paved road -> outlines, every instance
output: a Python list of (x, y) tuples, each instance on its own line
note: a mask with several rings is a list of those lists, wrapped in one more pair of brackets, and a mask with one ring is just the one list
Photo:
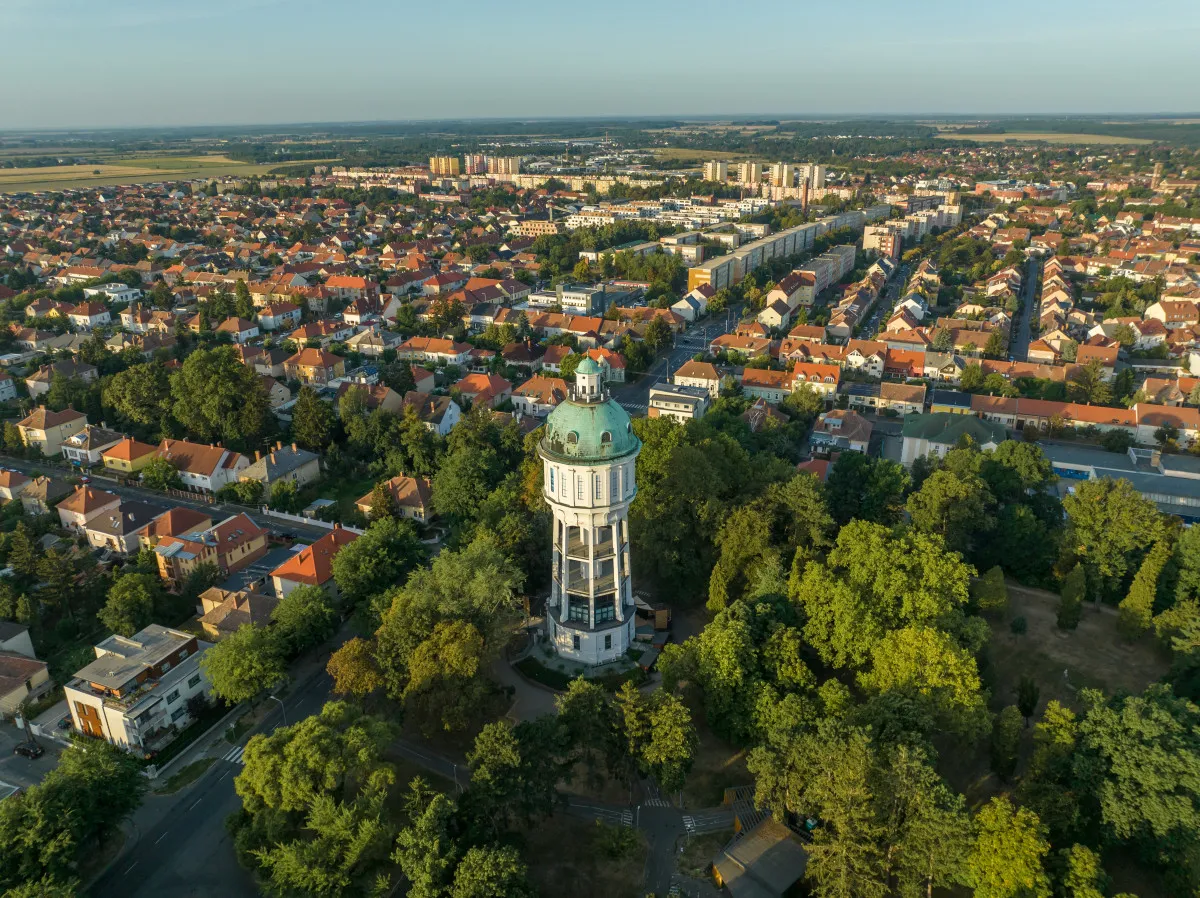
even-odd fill
[[(275, 519), (236, 505), (206, 503), (200, 500), (165, 494), (161, 492), (137, 486), (127, 485), (102, 477), (94, 477), (91, 485), (122, 497), (170, 507), (187, 507), (202, 511), (215, 517), (222, 515), (227, 516), (244, 511), (259, 525), (272, 532), (302, 534), (307, 537), (318, 538), (328, 533), (328, 529), (313, 525)], [(1, 456), (4, 466), (29, 474), (36, 472), (62, 477), (72, 473), (61, 466)]]
[(11, 787), (25, 789), (39, 783), (48, 772), (56, 767), (62, 746), (50, 739), (40, 737), (35, 740), (46, 750), (43, 756), (35, 760), (13, 754), (13, 748), (18, 744), (27, 740), (24, 730), (16, 727), (10, 722), (0, 732), (0, 796), (7, 794)]
[(639, 380), (613, 386), (612, 393), (622, 407), (633, 416), (645, 416), (648, 410), (649, 394), (651, 387), (668, 379), (669, 375), (700, 352), (706, 352), (713, 339), (720, 335), (733, 332), (738, 326), (740, 309), (731, 309), (724, 317), (705, 320), (686, 329), (683, 333), (676, 336), (673, 347), (657, 360)]
[[(137, 832), (115, 864), (88, 890), (92, 898), (161, 898), (166, 895), (175, 898), (253, 898), (260, 894), (248, 872), (238, 864), (224, 821), (242, 806), (232, 783), (241, 769), (240, 753), (231, 746), (225, 758), (216, 761), (196, 784), (175, 796), (149, 797), (134, 821)], [(289, 724), (319, 712), (331, 693), (332, 679), (322, 671), (301, 685), (283, 700)], [(283, 723), (282, 711), (277, 704), (255, 731), (268, 733)]]
[(890, 316), (900, 299), (902, 290), (906, 286), (908, 277), (908, 266), (902, 265), (885, 288), (883, 296), (878, 299), (872, 316), (860, 331), (859, 339), (868, 340), (874, 339), (880, 328)]
[(1031, 320), (1035, 305), (1035, 296), (1040, 273), (1040, 267), (1038, 262), (1032, 258), (1027, 261), (1022, 290), (1022, 304), (1021, 315), (1015, 340), (1010, 348), (1010, 354), (1014, 360), (1023, 362), (1028, 361), (1028, 351), (1031, 340)]

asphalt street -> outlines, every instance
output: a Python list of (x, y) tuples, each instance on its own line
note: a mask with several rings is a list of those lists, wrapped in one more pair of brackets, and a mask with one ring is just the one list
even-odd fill
[(733, 309), (725, 316), (693, 325), (675, 337), (672, 348), (661, 357), (638, 380), (612, 387), (612, 393), (622, 407), (633, 416), (645, 416), (648, 410), (649, 394), (651, 387), (666, 380), (678, 368), (699, 353), (706, 352), (712, 340), (720, 335), (733, 332), (739, 323), (739, 310)]
[[(171, 797), (149, 797), (134, 821), (136, 832), (112, 867), (88, 890), (92, 898), (211, 898), (253, 898), (260, 894), (249, 875), (237, 862), (231, 839), (225, 827), (225, 819), (240, 808), (241, 802), (234, 789), (234, 779), (242, 769), (239, 752), (229, 751), (237, 760), (218, 759), (194, 785)], [(290, 724), (319, 712), (329, 697), (333, 680), (321, 671), (282, 700), (284, 709), (277, 704), (254, 732), (270, 732), (283, 723), (283, 713)]]
[[(146, 488), (118, 483), (114, 480), (97, 476), (92, 479), (91, 486), (116, 494), (121, 497), (169, 507), (188, 507), (208, 513), (216, 519), (241, 512), (247, 513), (257, 524), (274, 533), (294, 533), (316, 538), (327, 534), (329, 530), (315, 525), (275, 519), (241, 506), (222, 504), (210, 504), (198, 499), (166, 494)], [(63, 466), (2, 456), (3, 465), (29, 475), (39, 473), (61, 478), (75, 472), (68, 472)]]
[(1031, 321), (1035, 303), (1035, 297), (1040, 271), (1039, 264), (1035, 259), (1031, 259), (1027, 262), (1022, 289), (1023, 294), (1021, 315), (1016, 337), (1012, 344), (1010, 352), (1014, 360), (1023, 362), (1028, 361), (1028, 351), (1031, 340)]

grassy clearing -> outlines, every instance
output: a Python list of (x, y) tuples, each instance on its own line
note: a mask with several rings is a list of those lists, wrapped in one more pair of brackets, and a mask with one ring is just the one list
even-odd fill
[(976, 133), (969, 131), (943, 130), (935, 136), (945, 139), (961, 139), (987, 143), (1020, 142), (1044, 142), (1054, 144), (1137, 145), (1154, 143), (1152, 140), (1118, 135), (1100, 135), (1073, 133), (1037, 132)]
[(100, 164), (0, 169), (0, 192), (32, 191), (101, 186), (236, 175), (267, 175), (274, 165), (236, 162), (223, 155), (161, 156), (135, 156), (115, 157)]
[(595, 823), (559, 814), (541, 822), (534, 828), (523, 833), (526, 842), (524, 854), (531, 878), (539, 894), (583, 898), (640, 898), (644, 897), (643, 874), (648, 848), (639, 833), (636, 847), (622, 858), (608, 858), (596, 847), (601, 828)]
[(174, 774), (160, 787), (155, 790), (158, 794), (172, 794), (190, 785), (200, 778), (215, 762), (216, 758), (205, 758), (187, 765)]
[[(1010, 607), (1005, 620), (993, 622), (993, 634), (987, 654), (992, 676), (993, 707), (997, 709), (1015, 701), (1015, 689), (1022, 675), (1031, 677), (1039, 684), (1041, 703), (1054, 699), (1078, 709), (1078, 689), (1095, 688), (1111, 694), (1119, 690), (1137, 694), (1166, 674), (1170, 662), (1151, 639), (1131, 644), (1124, 641), (1117, 631), (1115, 615), (1088, 606), (1076, 631), (1065, 633), (1056, 627), (1057, 597), (1042, 591), (1009, 585)], [(1009, 625), (1016, 616), (1027, 620), (1027, 633), (1014, 636)]]
[(734, 835), (732, 830), (716, 833), (707, 833), (690, 837), (686, 840), (684, 849), (677, 859), (677, 869), (680, 874), (698, 879), (708, 879), (712, 860)]
[(701, 162), (713, 160), (720, 160), (745, 159), (747, 154), (724, 151), (705, 151), (686, 148), (653, 148), (652, 152), (659, 158), (668, 160)]
[(730, 745), (712, 733), (704, 721), (702, 712), (693, 708), (692, 715), (696, 724), (699, 741), (693, 766), (683, 790), (683, 804), (690, 808), (705, 808), (722, 804), (725, 789), (752, 783), (753, 779), (746, 767), (746, 751)]

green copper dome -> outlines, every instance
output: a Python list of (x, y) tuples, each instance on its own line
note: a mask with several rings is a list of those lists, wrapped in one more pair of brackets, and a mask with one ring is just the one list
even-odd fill
[(577, 364), (575, 371), (576, 375), (582, 374), (589, 375), (597, 375), (601, 374), (603, 369), (596, 361), (589, 357), (586, 357)]
[[(633, 433), (629, 414), (615, 401), (610, 398), (603, 401), (586, 403), (569, 400), (560, 403), (547, 417), (541, 447), (543, 454), (566, 461), (605, 461), (619, 458), (637, 452), (642, 444)], [(590, 360), (579, 363), (581, 367)]]

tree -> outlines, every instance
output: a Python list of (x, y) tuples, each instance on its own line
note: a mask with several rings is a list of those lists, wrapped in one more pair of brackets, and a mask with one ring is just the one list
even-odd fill
[(31, 578), (36, 576), (40, 554), (36, 544), (30, 536), (24, 521), (19, 520), (9, 539), (7, 562), (20, 577)]
[[(376, 634), (376, 655), (389, 695), (402, 699), (426, 730), (461, 727), (472, 705), (484, 695), (476, 673), (485, 670), (507, 640), (519, 604), (518, 591), (524, 579), (520, 571), (489, 536), (482, 536), (460, 551), (441, 551), (430, 568), (415, 571), (404, 586), (393, 593)], [(335, 577), (337, 561), (345, 556), (346, 548), (335, 558)], [(350, 545), (361, 544), (365, 537)]]
[(908, 474), (898, 463), (885, 459), (870, 459), (861, 453), (843, 452), (831, 468), (827, 481), (826, 492), (829, 508), (838, 523), (844, 525), (854, 518), (884, 524), (891, 524), (899, 521), (904, 509), (903, 496), (909, 484)]
[(825, 400), (823, 395), (807, 384), (802, 384), (787, 395), (780, 406), (806, 425), (816, 419), (819, 414), (825, 410)]
[(333, 558), (332, 573), (341, 595), (349, 607), (363, 610), (371, 599), (403, 580), (424, 559), (424, 551), (413, 524), (409, 521), (386, 518), (372, 522), (365, 533), (355, 540), (343, 546)]
[(1017, 707), (1028, 728), (1030, 718), (1035, 714), (1040, 697), (1040, 689), (1035, 681), (1030, 677), (1022, 675), (1018, 683), (1017, 691)]
[(603, 783), (602, 772), (606, 767), (610, 775), (616, 774), (628, 757), (626, 746), (620, 737), (620, 718), (605, 689), (598, 684), (583, 678), (575, 678), (569, 685), (567, 691), (554, 697), (559, 720), (566, 731), (572, 753), (570, 767), (581, 767), (589, 785), (598, 789)]
[(557, 783), (565, 771), (561, 761), (567, 754), (566, 732), (554, 716), (548, 715), (532, 721), (523, 722), (514, 727), (505, 721), (492, 722), (483, 727), (467, 757), (471, 773), (471, 786), (460, 802), (464, 813), (486, 829), (493, 838), (498, 837), (514, 822), (519, 821), (528, 826), (538, 819), (551, 814), (557, 801)]
[(1002, 334), (999, 330), (995, 330), (989, 336), (983, 350), (983, 354), (986, 358), (993, 359), (1002, 359), (1006, 351), (1006, 346), (1004, 338)]
[(113, 632), (126, 637), (132, 636), (153, 622), (156, 604), (161, 591), (157, 577), (150, 574), (127, 574), (118, 578), (109, 590), (106, 603), (97, 615), (102, 623)]
[(407, 807), (410, 824), (398, 834), (393, 858), (408, 882), (408, 898), (447, 898), (460, 852), (453, 830), (455, 814), (455, 804), (443, 794), (429, 790), (419, 778), (413, 781)]
[(1086, 593), (1086, 575), (1082, 565), (1077, 564), (1063, 581), (1062, 589), (1057, 614), (1057, 626), (1063, 630), (1073, 630), (1077, 627), (1082, 615), (1083, 600)]
[(640, 697), (630, 682), (625, 682), (617, 699), (624, 710), (631, 754), (645, 773), (653, 776), (666, 793), (680, 790), (693, 763), (698, 740), (688, 709), (677, 697), (660, 689), (655, 691), (645, 702), (644, 709), (638, 709), (644, 714), (645, 726), (629, 727), (634, 702), (634, 694)]
[(312, 388), (306, 385), (300, 389), (293, 411), (292, 431), (297, 443), (305, 448), (315, 452), (323, 451), (331, 442), (335, 427), (335, 418), (332, 406), (320, 398)]
[(99, 740), (85, 746), (73, 745), (62, 752), (55, 767), (39, 782), (0, 802), (0, 889), (7, 895), (38, 897), (75, 895), (72, 885), (79, 866), (113, 835), (120, 823), (137, 809), (146, 786), (139, 762), (132, 754)]
[(371, 496), (369, 517), (372, 522), (384, 518), (397, 518), (399, 514), (399, 509), (392, 491), (385, 482), (376, 482), (372, 490)]
[(322, 587), (309, 585), (302, 585), (294, 588), (284, 596), (271, 614), (271, 618), (278, 637), (283, 640), (288, 656), (295, 656), (323, 642), (333, 634), (337, 627), (337, 615), (329, 596)]
[(1096, 802), (1101, 820), (1120, 839), (1138, 839), (1178, 851), (1186, 851), (1200, 829), (1200, 708), (1174, 695), (1169, 686), (1152, 683), (1141, 696), (1120, 695), (1108, 698), (1096, 690), (1082, 690), (1081, 697), (1088, 709), (1078, 727), (1080, 753), (1087, 763), (1076, 762), (1077, 776), (1082, 774), (1081, 790)]
[(219, 346), (210, 350), (198, 349), (191, 353), (170, 380), (173, 414), (195, 440), (207, 443), (219, 441), (227, 446), (245, 449), (262, 442), (273, 422), (266, 395), (258, 376), (251, 367), (243, 365), (231, 346)]
[(537, 892), (528, 881), (526, 867), (514, 846), (483, 847), (475, 846), (466, 851), (455, 870), (450, 898), (535, 898)]
[(888, 631), (907, 626), (942, 622), (960, 612), (969, 595), (969, 569), (956, 554), (948, 552), (938, 538), (910, 531), (896, 536), (885, 526), (855, 520), (842, 529), (826, 563), (809, 562), (789, 586), (789, 595), (805, 612), (804, 636), (825, 663), (841, 667), (864, 667), (876, 645)]
[(872, 663), (870, 670), (859, 674), (859, 683), (866, 691), (877, 693), (892, 691), (904, 693), (928, 707), (928, 713), (944, 728), (972, 737), (986, 731), (987, 712), (975, 660), (946, 633), (931, 627), (906, 627), (885, 634), (871, 649)]
[(1162, 517), (1154, 503), (1138, 494), (1129, 480), (1102, 478), (1097, 480), (1081, 482), (1072, 494), (1064, 498), (1063, 505), (1070, 522), (1069, 545), (1076, 545), (1079, 560), (1095, 573), (1098, 584), (1105, 595), (1117, 593), (1124, 584), (1124, 579), (1131, 565), (1142, 551), (1156, 539), (1162, 530)]
[(1067, 393), (1070, 401), (1085, 404), (1107, 405), (1112, 402), (1113, 397), (1111, 388), (1104, 378), (1104, 372), (1099, 360), (1095, 359), (1085, 365), (1076, 367), (1067, 377)]
[(338, 694), (363, 698), (382, 685), (382, 678), (375, 657), (372, 643), (360, 637), (353, 637), (332, 654), (326, 668), (334, 682), (333, 691)]
[(950, 352), (954, 350), (954, 336), (953, 332), (946, 328), (940, 328), (935, 332), (932, 344), (932, 350), (939, 352)]
[(228, 702), (233, 703), (249, 700), (283, 681), (286, 676), (286, 665), (284, 659), (284, 647), (278, 636), (267, 628), (247, 624), (206, 651), (199, 662), (216, 694)]
[(941, 536), (949, 548), (966, 553), (970, 551), (977, 536), (990, 530), (993, 522), (989, 514), (993, 499), (984, 481), (975, 475), (960, 476), (946, 469), (941, 469), (934, 472), (908, 500), (907, 507), (914, 526), (919, 530)]
[(967, 858), (964, 871), (967, 884), (973, 888), (976, 898), (1051, 898), (1050, 884), (1043, 867), (1044, 859), (1050, 847), (1045, 837), (1044, 828), (1035, 814), (1024, 808), (1014, 808), (1006, 797), (994, 798), (981, 809), (975, 820), (975, 842)]
[(655, 355), (672, 342), (672, 332), (670, 326), (660, 317), (655, 316), (646, 326), (643, 336), (644, 341)]
[(1008, 610), (1009, 598), (1002, 568), (997, 564), (991, 568), (974, 584), (973, 591), (978, 606), (981, 611), (1002, 615)]
[(1173, 553), (1173, 548), (1169, 540), (1161, 537), (1145, 557), (1134, 578), (1127, 595), (1120, 603), (1118, 625), (1125, 637), (1132, 640), (1150, 628), (1158, 592), (1158, 581)]
[(1060, 893), (1066, 898), (1104, 898), (1109, 881), (1102, 868), (1099, 855), (1084, 845), (1074, 844), (1068, 849), (1062, 849), (1058, 853), (1062, 873), (1060, 879)]
[(140, 474), (142, 482), (149, 488), (158, 490), (177, 489), (183, 489), (183, 482), (178, 469), (171, 461), (164, 457), (156, 457), (146, 464), (141, 470)]
[(1001, 710), (994, 720), (991, 741), (991, 763), (992, 769), (1002, 781), (1007, 782), (1012, 778), (1017, 766), (1022, 726), (1022, 714), (1018, 708), (1010, 705)]
[(298, 508), (298, 488), (295, 481), (284, 479), (278, 479), (271, 487), (270, 491), (269, 504), (272, 509), (288, 512), (296, 512)]
[(588, 281), (591, 275), (589, 263), (584, 259), (580, 259), (576, 264), (573, 272), (573, 276), (576, 281)]
[(105, 382), (102, 391), (102, 402), (105, 407), (113, 410), (120, 419), (146, 428), (161, 429), (171, 410), (171, 388), (166, 367), (156, 363), (146, 363), (133, 366), (114, 375)]

